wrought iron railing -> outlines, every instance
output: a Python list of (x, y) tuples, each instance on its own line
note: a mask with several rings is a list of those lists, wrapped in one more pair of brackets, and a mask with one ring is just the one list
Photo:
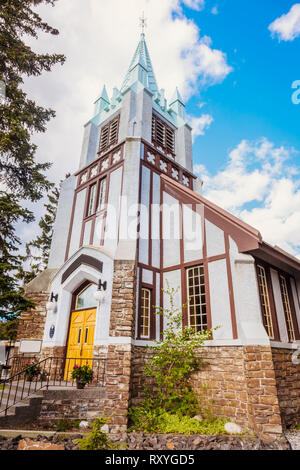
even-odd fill
[[(0, 414), (7, 414), (8, 409), (30, 397), (42, 389), (49, 389), (49, 387), (76, 387), (76, 382), (71, 377), (73, 369), (75, 365), (81, 366), (87, 363), (93, 369), (93, 381), (88, 386), (104, 387), (105, 383), (105, 378), (106, 358), (75, 358), (53, 357), (48, 357), (38, 362), (30, 363), (25, 366), (26, 360), (22, 357), (22, 369), (15, 373), (10, 373), (10, 377), (0, 381)], [(16, 367), (12, 361), (12, 371), (21, 366), (18, 361)]]

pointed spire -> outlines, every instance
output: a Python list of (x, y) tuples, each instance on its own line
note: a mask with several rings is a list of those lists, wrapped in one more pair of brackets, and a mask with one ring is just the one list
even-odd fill
[(178, 87), (176, 87), (175, 91), (172, 97), (170, 104), (170, 106), (177, 101), (178, 101), (183, 105), (184, 105), (185, 107), (184, 102), (178, 89)]
[(110, 105), (110, 101), (107, 92), (105, 84), (104, 86), (101, 95), (98, 97), (94, 103), (95, 109), (94, 113), (96, 115), (106, 108)]
[(185, 105), (183, 100), (177, 87), (176, 88), (176, 89), (171, 100), (171, 102), (169, 108), (170, 110), (174, 112), (180, 117), (183, 119), (185, 119)]
[(138, 81), (140, 82), (148, 89), (154, 94), (158, 92), (158, 87), (152, 65), (150, 57), (145, 38), (145, 34), (141, 32), (140, 40), (131, 62), (125, 78), (122, 85), (121, 89), (121, 93), (123, 93), (134, 83)]

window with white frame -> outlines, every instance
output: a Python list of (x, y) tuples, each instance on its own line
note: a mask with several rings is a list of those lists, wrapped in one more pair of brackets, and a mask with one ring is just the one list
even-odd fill
[(202, 332), (208, 329), (208, 325), (207, 308), (205, 290), (205, 283), (204, 266), (202, 263), (201, 265), (187, 269), (187, 274), (188, 303), (188, 325), (193, 328), (197, 332)]
[(96, 191), (96, 184), (94, 184), (90, 187), (89, 194), (89, 198), (87, 210), (87, 217), (88, 217), (94, 214), (95, 210), (94, 207), (95, 203)]
[(104, 209), (105, 203), (106, 192), (107, 178), (105, 177), (100, 181), (99, 194), (98, 202), (98, 206), (97, 210), (98, 212)]
[(274, 332), (272, 318), (268, 288), (265, 268), (259, 264), (257, 267), (258, 282), (260, 295), (264, 326), (269, 337), (272, 339), (274, 338)]
[(150, 338), (150, 324), (151, 302), (151, 290), (147, 288), (142, 288), (141, 291), (140, 315), (140, 337), (143, 338)]
[(289, 342), (295, 341), (295, 332), (294, 327), (290, 302), (288, 292), (287, 286), (286, 279), (283, 275), (280, 275), (280, 286), (282, 299), (284, 310), (286, 321), (287, 330), (288, 334)]

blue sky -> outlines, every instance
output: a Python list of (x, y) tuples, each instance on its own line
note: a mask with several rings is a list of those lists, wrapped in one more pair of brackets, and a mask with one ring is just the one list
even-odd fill
[[(225, 0), (221, 1), (207, 1), (207, 6), (200, 12), (184, 7), (185, 14), (201, 28), (201, 32), (213, 38), (213, 46), (227, 53), (227, 63), (234, 69), (221, 84), (204, 89), (200, 86), (197, 94), (190, 99), (187, 105), (187, 112), (196, 115), (199, 99), (207, 103), (202, 109), (214, 116), (214, 122), (204, 136), (196, 140), (194, 147), (195, 162), (204, 163), (211, 172), (224, 164), (227, 152), (243, 139), (256, 139), (262, 135), (279, 145), (293, 146), (300, 150), (300, 107), (293, 104), (291, 100), (292, 91), (291, 86), (292, 82), (300, 77), (299, 55), (300, 51), (300, 37), (291, 42), (285, 42), (272, 39), (268, 26), (278, 17), (289, 10), (295, 2), (286, 0), (253, 0), (249, 2), (238, 0)], [(218, 15), (211, 14), (211, 7), (218, 5)]]
[[(38, 148), (38, 161), (51, 161), (53, 165), (48, 177), (57, 182), (68, 172), (75, 172), (78, 167), (84, 124), (92, 115), (93, 103), (105, 83), (111, 95), (114, 86), (120, 87), (139, 39), (138, 19), (144, 9), (148, 22), (146, 38), (158, 84), (166, 90), (166, 96), (170, 99), (177, 85), (186, 100), (186, 110), (194, 130), (194, 170), (204, 181), (203, 191), (205, 196), (259, 229), (267, 242), (278, 245), (295, 255), (300, 257), (300, 106), (292, 103), (292, 83), (300, 78), (299, 62), (300, 42), (300, 3), (288, 0), (174, 0), (84, 0), (59, 0), (54, 8), (47, 6), (39, 7), (39, 12), (44, 19), (60, 30), (60, 36), (50, 39), (45, 35), (29, 42), (35, 50), (66, 53), (67, 63), (38, 78), (31, 78), (25, 81), (25, 90), (42, 105), (52, 107), (58, 114), (49, 124), (46, 134), (33, 136)], [(20, 236), (25, 242), (37, 233), (36, 223), (20, 228)], [(43, 209), (39, 203), (34, 209), (38, 219)]]

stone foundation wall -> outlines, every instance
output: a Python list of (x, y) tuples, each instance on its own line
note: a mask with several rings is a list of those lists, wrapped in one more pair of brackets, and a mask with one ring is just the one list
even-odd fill
[(135, 330), (135, 316), (136, 294), (136, 264), (128, 261), (116, 260), (114, 263), (114, 272), (112, 290), (112, 299), (110, 323), (110, 336), (125, 337), (130, 337), (134, 338)]
[(103, 402), (104, 390), (99, 388), (90, 388), (82, 390), (77, 390), (74, 386), (74, 389), (66, 390), (52, 390), (44, 391), (42, 401), (40, 414), (37, 423), (39, 426), (51, 425), (60, 420), (83, 420), (92, 421), (95, 416), (99, 416), (99, 410), (101, 410), (103, 406)]
[[(210, 347), (201, 348), (201, 359), (209, 364), (202, 366), (200, 370), (194, 373), (192, 377), (192, 384), (199, 397), (203, 413), (211, 413), (216, 416), (230, 418), (235, 422), (253, 431), (262, 438), (271, 437), (275, 438), (282, 433), (281, 419), (276, 384), (275, 374), (270, 347), (255, 346), (239, 347)], [(133, 352), (131, 387), (131, 403), (136, 406), (143, 398), (142, 389), (146, 379), (142, 376), (144, 366), (151, 356), (151, 352), (142, 347), (135, 346)]]
[(278, 348), (272, 348), (272, 356), (274, 364), (275, 375), (281, 416), (284, 427), (296, 424), (300, 422), (300, 364), (293, 363), (292, 356), (294, 352), (293, 350)]
[(110, 321), (110, 336), (127, 338), (129, 342), (118, 344), (109, 344), (107, 350), (107, 356), (105, 376), (105, 387), (106, 391), (105, 395), (104, 406), (107, 414), (113, 413), (109, 427), (111, 433), (125, 432), (127, 428), (127, 415), (130, 397), (130, 384), (132, 357), (132, 347), (130, 338), (134, 338), (135, 330), (136, 296), (136, 273), (137, 271), (135, 262), (117, 260), (114, 263), (114, 271), (112, 291), (112, 301)]
[(24, 339), (43, 339), (45, 322), (46, 318), (46, 304), (48, 301), (49, 293), (43, 292), (38, 293), (27, 293), (25, 297), (32, 301), (36, 304), (35, 308), (21, 313), (19, 321), (17, 337), (17, 341)]

